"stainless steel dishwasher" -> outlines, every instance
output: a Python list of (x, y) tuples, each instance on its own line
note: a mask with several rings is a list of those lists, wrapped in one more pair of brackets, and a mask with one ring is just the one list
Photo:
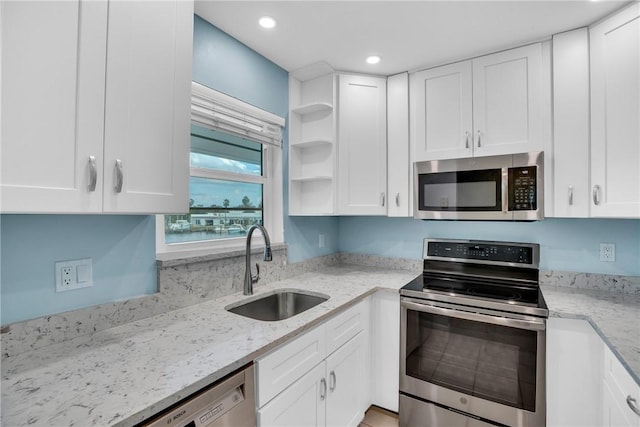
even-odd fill
[(140, 426), (147, 427), (169, 426), (178, 427), (256, 427), (256, 414), (254, 390), (254, 369), (251, 365), (229, 376), (198, 392), (148, 420), (140, 424)]

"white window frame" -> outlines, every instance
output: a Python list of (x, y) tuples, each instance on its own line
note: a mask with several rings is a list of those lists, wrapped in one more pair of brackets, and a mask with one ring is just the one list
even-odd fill
[[(279, 142), (273, 142), (251, 139), (262, 144), (262, 172), (261, 176), (190, 167), (190, 176), (197, 177), (263, 184), (263, 223), (269, 234), (272, 243), (284, 243), (283, 207), (282, 148)], [(240, 132), (230, 132), (227, 126), (229, 121), (221, 119), (222, 126), (216, 128), (215, 118), (221, 111), (226, 112), (231, 111), (229, 118), (236, 121), (239, 116), (245, 114), (250, 118), (246, 121), (253, 127), (254, 122), (251, 118), (259, 118), (284, 128), (284, 119), (246, 103), (198, 84), (194, 82), (192, 88), (192, 124), (238, 135)], [(174, 243), (170, 244), (165, 243), (164, 215), (156, 215), (156, 252), (160, 254), (183, 254), (187, 252), (201, 253), (221, 253), (233, 251), (244, 248), (246, 244), (246, 236), (203, 241)], [(211, 103), (211, 124), (207, 125), (206, 120), (203, 120), (203, 93), (207, 98), (205, 102)], [(256, 245), (263, 245), (263, 239), (255, 232), (254, 237)], [(272, 126), (269, 131), (273, 130)]]

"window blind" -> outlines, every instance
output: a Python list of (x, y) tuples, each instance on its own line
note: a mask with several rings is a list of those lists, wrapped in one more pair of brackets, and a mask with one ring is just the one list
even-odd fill
[(261, 143), (282, 147), (282, 130), (285, 124), (285, 119), (276, 115), (195, 82), (192, 82), (191, 115), (192, 122), (206, 128), (226, 132), (234, 135)]

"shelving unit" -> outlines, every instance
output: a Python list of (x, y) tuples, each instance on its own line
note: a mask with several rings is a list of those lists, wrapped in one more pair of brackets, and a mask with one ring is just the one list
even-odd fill
[(334, 70), (327, 63), (318, 63), (291, 73), (289, 87), (291, 111), (289, 133), (289, 216), (336, 215), (336, 177), (337, 173), (336, 144), (336, 115), (334, 106), (336, 102), (336, 86)]

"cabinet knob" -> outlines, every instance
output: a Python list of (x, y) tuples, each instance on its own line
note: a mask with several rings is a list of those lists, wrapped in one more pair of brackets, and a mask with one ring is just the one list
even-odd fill
[(97, 169), (96, 160), (95, 156), (89, 156), (89, 174), (88, 191), (90, 192), (94, 192), (96, 188), (97, 180)]
[(478, 148), (481, 147), (481, 131), (479, 130), (477, 130), (477, 146)]
[(399, 197), (400, 199), (400, 193), (398, 193), (400, 192), (396, 193), (395, 202), (397, 207), (400, 207), (400, 202)]
[(467, 130), (465, 133), (466, 138), (465, 139), (465, 148), (468, 149), (470, 148), (469, 144), (469, 140), (470, 134)]
[(593, 188), (593, 194), (592, 192), (593, 201), (595, 205), (599, 205), (600, 203), (600, 199), (599, 195), (600, 191), (600, 187), (599, 185), (595, 185)]
[(630, 395), (628, 395), (626, 399), (626, 401), (631, 410), (637, 415), (640, 416), (640, 409), (638, 408), (636, 399), (634, 398)]
[(122, 191), (123, 181), (123, 164), (121, 160), (117, 159), (115, 163), (115, 168), (116, 182), (114, 188), (114, 189), (116, 193), (120, 193)]
[(381, 194), (381, 204), (384, 208), (386, 200), (384, 199), (386, 199), (385, 194), (383, 191)]
[(573, 198), (574, 194), (573, 191), (573, 187), (574, 186), (570, 185), (568, 187), (568, 203), (570, 206), (573, 205)]

